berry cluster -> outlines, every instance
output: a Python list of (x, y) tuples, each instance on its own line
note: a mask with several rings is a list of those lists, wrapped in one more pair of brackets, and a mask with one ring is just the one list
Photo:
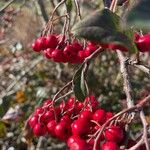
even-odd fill
[(150, 34), (143, 35), (135, 34), (135, 42), (137, 46), (137, 48), (140, 50), (138, 51), (145, 52), (150, 52)]
[(40, 37), (32, 44), (32, 47), (34, 51), (38, 52), (42, 51), (44, 55), (47, 59), (51, 59), (55, 62), (60, 62), (65, 63), (67, 62), (75, 64), (76, 63), (81, 63), (85, 60), (84, 59), (90, 55), (98, 48), (95, 44), (90, 42), (88, 43), (87, 44), (86, 48), (82, 48), (84, 47), (79, 43), (80, 42), (74, 41), (71, 43), (69, 43), (65, 37), (66, 36), (58, 35), (51, 34), (51, 35)]
[[(65, 102), (61, 102), (58, 106), (54, 106), (54, 105), (53, 101), (49, 99), (44, 102), (42, 106), (37, 108), (30, 118), (28, 123), (32, 129), (34, 135), (37, 136), (43, 136), (47, 134), (49, 134), (52, 136), (56, 137), (61, 140), (66, 142), (69, 149), (72, 150), (92, 150), (95, 141), (96, 135), (96, 131), (101, 129), (101, 126), (109, 119), (114, 115), (110, 112), (106, 112), (105, 110), (98, 107), (99, 104), (95, 97), (96, 96), (89, 96), (83, 101), (85, 102), (81, 102), (72, 97), (70, 98)], [(96, 147), (97, 150), (100, 150), (100, 146), (102, 143), (102, 150), (119, 150), (119, 144), (121, 143), (125, 136), (123, 128), (118, 125), (109, 125), (105, 130), (103, 135), (98, 139), (98, 143)]]

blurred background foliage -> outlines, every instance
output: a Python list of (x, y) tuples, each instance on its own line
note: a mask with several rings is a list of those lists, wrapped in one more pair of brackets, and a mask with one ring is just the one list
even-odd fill
[[(55, 139), (48, 137), (37, 139), (35, 138), (31, 141), (27, 143), (23, 137), (23, 127), (25, 122), (36, 106), (41, 104), (46, 98), (52, 98), (57, 91), (71, 79), (75, 71), (80, 65), (75, 65), (54, 63), (51, 61), (47, 60), (42, 56), (32, 51), (31, 46), (34, 39), (39, 36), (49, 15), (59, 0), (47, 0), (43, 1), (39, 0), (16, 0), (6, 9), (0, 13), (0, 118), (1, 116), (0, 125), (0, 149), (4, 150), (8, 149), (11, 150), (15, 149), (19, 150), (30, 149), (47, 149), (51, 150), (60, 149), (66, 149), (64, 143), (60, 143)], [(88, 73), (88, 83), (90, 91), (96, 96), (100, 102), (101, 107), (106, 109), (108, 111), (118, 112), (126, 107), (125, 95), (123, 89), (122, 77), (119, 70), (119, 63), (115, 52), (106, 51), (92, 61)], [(135, 68), (131, 67), (130, 70), (132, 84), (134, 91), (135, 104), (136, 103), (150, 93), (150, 80), (149, 76)], [(83, 16), (99, 7), (99, 3), (99, 1), (91, 1), (81, 0), (81, 12), (83, 12)], [(147, 53), (141, 55), (141, 59), (146, 66), (150, 66), (150, 55)], [(133, 132), (134, 134), (141, 130), (137, 119), (133, 128)], [(147, 120), (150, 124), (150, 109), (146, 109), (149, 105), (145, 108), (145, 111), (147, 116)], [(6, 0), (0, 0), (0, 9), (9, 2)], [(57, 21), (56, 25), (57, 27), (55, 32), (60, 33), (61, 23)], [(63, 9), (59, 10), (56, 15), (63, 14)], [(100, 6), (103, 7), (103, 3)]]

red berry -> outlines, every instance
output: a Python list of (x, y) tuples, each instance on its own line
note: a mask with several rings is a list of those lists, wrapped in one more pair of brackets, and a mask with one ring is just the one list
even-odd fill
[(38, 122), (38, 116), (32, 116), (29, 120), (29, 124), (31, 128), (35, 128), (34, 127)]
[(107, 112), (106, 115), (106, 120), (108, 120), (113, 117), (113, 113), (111, 112)]
[(74, 50), (77, 51), (83, 50), (83, 46), (77, 42), (73, 42), (72, 47), (73, 45)]
[(91, 120), (92, 118), (93, 113), (91, 111), (85, 110), (86, 111), (82, 111), (79, 116), (78, 119), (82, 119)]
[(68, 107), (71, 108), (75, 105), (75, 101), (76, 102), (74, 97), (72, 97), (68, 99), (67, 104)]
[(78, 113), (83, 109), (84, 105), (82, 102), (77, 101), (75, 107), (76, 112)]
[(34, 135), (37, 136), (44, 136), (46, 134), (47, 130), (46, 126), (42, 123), (38, 123), (34, 126), (33, 131)]
[(38, 114), (43, 114), (44, 112), (44, 108), (40, 107), (39, 107), (37, 108), (36, 109), (35, 114), (40, 115)]
[(60, 103), (59, 106), (59, 107), (61, 111), (65, 111), (67, 107), (66, 103), (64, 101)]
[(115, 126), (113, 125), (109, 127), (107, 127), (109, 128), (105, 130), (105, 138), (109, 141), (113, 141), (118, 143), (121, 142), (124, 137), (123, 131), (119, 126)]
[(32, 45), (32, 49), (37, 52), (40, 52), (41, 50), (41, 49), (38, 43), (34, 42)]
[(72, 134), (75, 135), (82, 135), (88, 132), (89, 130), (89, 124), (88, 120), (80, 119), (77, 120), (73, 122), (71, 127), (72, 129)]
[(64, 59), (63, 51), (58, 49), (55, 49), (51, 54), (51, 56), (55, 62), (63, 62), (65, 58)]
[(80, 139), (80, 137), (75, 135), (74, 135), (70, 137), (69, 137), (67, 141), (67, 146), (70, 147), (71, 145), (71, 144)]
[(57, 44), (58, 46), (58, 41), (55, 35), (50, 35), (46, 37), (46, 47), (49, 48), (56, 48)]
[(55, 128), (55, 133), (58, 138), (62, 140), (67, 140), (67, 138), (71, 135), (71, 131), (70, 124), (63, 122), (61, 122), (57, 124)]
[(101, 124), (102, 125), (106, 120), (106, 112), (102, 109), (98, 109), (93, 115), (93, 120), (94, 120)]
[(47, 124), (50, 120), (54, 119), (54, 113), (52, 111), (48, 111), (41, 117), (43, 118), (43, 122)]
[(43, 106), (47, 106), (52, 103), (52, 100), (50, 99), (48, 99), (44, 101)]
[(49, 123), (47, 125), (48, 133), (52, 135), (55, 135), (55, 130), (54, 130), (57, 124), (55, 120), (53, 120), (49, 121)]
[(150, 34), (146, 34), (148, 35), (140, 36), (137, 41), (136, 39), (135, 42), (137, 46), (137, 49), (138, 47), (139, 51), (144, 52), (149, 52), (150, 50)]
[(113, 142), (105, 142), (102, 146), (102, 150), (119, 150), (119, 145), (118, 147), (117, 143)]
[(44, 50), (44, 54), (47, 59), (53, 58), (52, 57), (52, 52), (55, 50), (51, 48), (46, 48), (48, 49)]
[(66, 123), (71, 124), (71, 120), (69, 116), (68, 115), (64, 115), (60, 120), (60, 122), (68, 122)]
[(78, 57), (80, 62), (82, 62), (84, 60), (85, 56), (85, 54), (83, 50), (79, 51), (78, 52)]
[(70, 147), (70, 150), (89, 150), (88, 146), (85, 140), (84, 140), (80, 138), (77, 139), (71, 144), (70, 145), (69, 149)]

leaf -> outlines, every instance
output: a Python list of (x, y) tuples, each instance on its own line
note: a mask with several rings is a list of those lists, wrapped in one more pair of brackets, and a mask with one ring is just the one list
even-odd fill
[(124, 33), (130, 40), (132, 44), (132, 45), (129, 50), (131, 53), (137, 53), (138, 51), (136, 44), (134, 42), (134, 33), (133, 29), (127, 29), (129, 30), (125, 30)]
[(7, 111), (10, 105), (10, 103), (11, 99), (5, 98), (4, 98), (0, 100), (0, 117), (2, 117)]
[(67, 0), (66, 3), (67, 11), (70, 12), (71, 12), (73, 6), (72, 1), (73, 0)]
[(141, 0), (136, 6), (131, 9), (131, 10), (127, 15), (126, 22), (126, 26), (124, 27), (128, 27), (128, 28), (132, 26), (136, 28), (141, 29), (148, 31), (150, 30), (150, 0)]
[(6, 133), (6, 128), (5, 124), (1, 121), (0, 122), (0, 138), (6, 137), (5, 136), (7, 132)]
[(101, 43), (108, 44), (106, 43), (111, 43), (119, 45), (123, 45), (125, 47), (129, 49), (132, 45), (131, 41), (128, 38), (121, 30), (120, 25), (119, 27), (120, 21), (120, 20), (119, 16), (118, 16), (109, 10), (107, 9), (105, 9), (101, 11), (97, 11), (92, 15), (91, 15), (86, 19), (83, 20), (76, 25), (73, 29), (73, 31), (75, 35), (86, 39), (89, 40)]
[(85, 83), (83, 72), (83, 67), (81, 67), (75, 74), (73, 78), (73, 89), (76, 97), (79, 101), (83, 101), (85, 98), (87, 94)]

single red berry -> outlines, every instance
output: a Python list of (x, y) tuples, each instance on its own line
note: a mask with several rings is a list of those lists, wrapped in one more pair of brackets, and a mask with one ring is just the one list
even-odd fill
[(75, 107), (75, 111), (78, 113), (83, 109), (84, 105), (82, 102), (77, 101)]
[(46, 47), (49, 48), (56, 48), (57, 44), (58, 46), (58, 41), (56, 36), (54, 35), (48, 35), (46, 38)]
[(102, 149), (103, 150), (119, 150), (119, 145), (118, 147), (117, 143), (113, 142), (105, 142), (104, 144), (103, 142)]
[(70, 123), (72, 122), (69, 116), (67, 115), (66, 115), (62, 116), (62, 118), (60, 120), (60, 122), (67, 122), (68, 124), (72, 124)]
[(44, 108), (40, 107), (38, 107), (37, 109), (36, 107), (35, 114), (40, 115), (38, 114), (43, 114), (44, 112)]
[(135, 42), (137, 46), (137, 49), (138, 47), (139, 51), (144, 52), (149, 52), (150, 50), (150, 34), (147, 34), (143, 36), (140, 36), (138, 40), (135, 40)]
[(70, 124), (63, 122), (61, 122), (57, 124), (55, 128), (55, 135), (60, 139), (64, 141), (68, 139), (68, 138), (71, 134), (71, 129)]
[(65, 111), (67, 108), (67, 106), (65, 102), (64, 101), (60, 103), (59, 106), (59, 107), (61, 111)]
[(89, 150), (88, 145), (85, 140), (84, 140), (80, 138), (79, 138), (76, 140), (71, 144), (70, 145), (69, 149), (70, 147), (70, 150)]
[(102, 125), (106, 120), (106, 114), (105, 110), (101, 109), (98, 109), (93, 115), (93, 120), (97, 121), (99, 123)]
[(36, 43), (36, 40), (32, 45), (32, 49), (37, 52), (40, 52), (41, 50), (41, 49), (38, 43)]
[(47, 130), (46, 126), (42, 123), (38, 123), (34, 126), (33, 131), (34, 135), (37, 136), (44, 136), (46, 134)]
[(46, 49), (46, 38), (44, 37), (40, 37), (36, 40), (36, 44), (38, 44), (40, 49), (42, 50)]
[[(94, 146), (95, 139), (91, 138), (93, 139), (88, 140), (87, 144), (88, 142), (88, 148), (89, 146), (90, 150), (93, 150), (93, 146)], [(96, 150), (101, 150), (100, 145), (101, 140), (100, 139), (97, 141)]]
[(52, 58), (52, 52), (55, 50), (51, 48), (48, 48), (44, 50), (44, 56), (48, 59)]
[(76, 101), (74, 97), (72, 97), (68, 99), (67, 104), (68, 108), (72, 108), (75, 104)]
[(65, 58), (63, 54), (63, 51), (59, 49), (55, 49), (51, 54), (51, 56), (55, 62), (64, 62), (65, 60)]
[(93, 113), (91, 111), (85, 110), (86, 111), (82, 111), (79, 116), (78, 119), (82, 119), (91, 120), (92, 118)]
[(70, 147), (71, 145), (71, 144), (80, 139), (80, 137), (75, 135), (74, 135), (70, 137), (69, 137), (67, 141), (67, 146)]
[(72, 134), (75, 135), (80, 135), (78, 136), (85, 134), (89, 131), (89, 121), (84, 119), (77, 119), (79, 120), (75, 120), (72, 124), (71, 126), (72, 130)]
[(50, 121), (54, 119), (54, 115), (53, 111), (48, 111), (41, 117), (44, 119), (42, 119), (45, 124), (46, 122), (46, 124)]
[(73, 45), (74, 50), (78, 52), (78, 51), (83, 50), (83, 46), (77, 42), (73, 42), (72, 47)]
[(47, 127), (48, 133), (54, 136), (55, 134), (55, 130), (54, 130), (56, 126), (57, 125), (56, 120), (52, 120), (48, 122)]
[(78, 52), (77, 58), (78, 57), (80, 62), (84, 62), (83, 61), (85, 57), (85, 54), (83, 50), (79, 51)]
[(32, 116), (29, 120), (29, 124), (31, 128), (35, 128), (34, 127), (38, 122), (38, 116)]
[(110, 125), (112, 126), (108, 127), (109, 128), (105, 130), (105, 138), (109, 141), (113, 141), (118, 143), (122, 141), (124, 137), (123, 130), (119, 127), (121, 126)]

